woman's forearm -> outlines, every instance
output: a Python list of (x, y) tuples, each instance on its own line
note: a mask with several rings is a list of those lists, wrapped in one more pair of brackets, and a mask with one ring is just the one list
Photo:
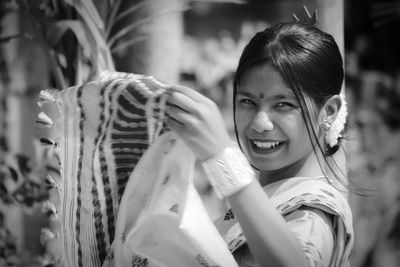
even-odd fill
[(237, 193), (228, 198), (234, 212), (244, 232), (249, 247), (255, 259), (260, 266), (294, 266), (298, 267), (303, 266), (310, 266), (304, 253), (295, 237), (287, 225), (284, 219), (272, 204), (268, 197), (261, 187), (258, 181), (254, 180), (251, 184), (247, 186)]

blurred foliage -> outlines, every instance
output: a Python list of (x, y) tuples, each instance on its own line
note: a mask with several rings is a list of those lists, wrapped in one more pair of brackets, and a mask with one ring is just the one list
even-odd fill
[[(92, 78), (103, 70), (113, 70), (114, 66), (107, 40), (109, 36), (105, 33), (108, 29), (104, 20), (100, 15), (94, 1), (87, 1), (70, 0), (62, 1), (40, 0), (34, 1), (16, 0), (11, 2), (14, 4), (14, 8), (33, 26), (29, 35), (43, 47), (46, 54), (47, 62), (55, 82), (55, 88), (62, 89), (80, 83)], [(121, 1), (97, 1), (95, 2), (104, 5), (109, 5), (110, 15), (115, 14)], [(112, 28), (113, 17), (110, 17), (109, 22)]]
[[(145, 22), (139, 22), (134, 25), (123, 25), (122, 21), (124, 17), (132, 15), (144, 8), (150, 1), (143, 1), (131, 5), (126, 9), (120, 10), (122, 0), (67, 0), (63, 1), (51, 0), (7, 0), (0, 3), (0, 11), (3, 18), (7, 15), (17, 16), (24, 27), (19, 27), (20, 31), (7, 36), (0, 35), (0, 44), (8, 43), (17, 38), (19, 42), (29, 39), (43, 48), (51, 76), (51, 86), (58, 90), (93, 79), (104, 70), (114, 70), (113, 54), (137, 41), (130, 33)], [(1, 120), (0, 191), (0, 266), (21, 266), (26, 259), (19, 256), (24, 253), (23, 248), (18, 248), (16, 238), (6, 227), (4, 220), (8, 206), (17, 205), (30, 209), (38, 205), (44, 205), (44, 213), (51, 217), (51, 208), (48, 204), (49, 193), (47, 189), (54, 187), (54, 177), (60, 177), (56, 156), (57, 147), (54, 143), (43, 147), (38, 140), (34, 140), (35, 156), (29, 157), (21, 153), (15, 153), (8, 145), (6, 133), (7, 129), (7, 99), (11, 93), (8, 87), (10, 73), (5, 57), (1, 57)], [(53, 263), (45, 254), (43, 258), (34, 260), (48, 266)], [(42, 241), (46, 242), (49, 237), (49, 231), (42, 231)], [(35, 88), (40, 90), (45, 88)]]
[(4, 221), (7, 211), (4, 213), (2, 212), (12, 205), (18, 205), (29, 209), (39, 205), (48, 199), (48, 190), (51, 185), (48, 178), (50, 175), (59, 176), (58, 164), (55, 160), (54, 154), (55, 152), (55, 147), (44, 147), (35, 140), (35, 148), (36, 156), (31, 158), (21, 154), (16, 154), (8, 153), (3, 155), (0, 160), (0, 215), (0, 266), (19, 266), (25, 260), (17, 256), (24, 253), (21, 248), (17, 248), (17, 239), (6, 226)]
[(4, 223), (4, 214), (0, 212), (0, 266), (16, 266), (18, 263), (17, 255), (16, 238), (5, 226)]
[[(350, 203), (353, 211), (355, 235), (355, 242), (351, 265), (355, 267), (375, 267), (379, 266), (396, 267), (400, 265), (400, 237), (399, 233), (400, 209), (400, 119), (398, 115), (400, 111), (400, 69), (393, 68), (387, 71), (380, 69), (378, 64), (365, 64), (371, 57), (371, 53), (381, 58), (381, 51), (366, 50), (371, 44), (372, 32), (368, 36), (364, 33), (355, 37), (356, 44), (353, 49), (346, 51), (346, 96), (349, 101), (350, 112), (353, 122), (348, 146), (349, 164), (349, 179), (363, 187), (371, 190), (371, 195), (367, 197), (361, 197), (350, 194)], [(397, 6), (389, 5), (394, 11)], [(384, 23), (378, 26), (385, 27)], [(386, 12), (381, 12), (383, 17)], [(385, 23), (391, 23), (388, 19)], [(382, 7), (386, 5), (376, 5)]]
[(184, 39), (184, 44), (181, 61), (181, 78), (183, 82), (197, 89), (217, 103), (222, 110), (230, 106), (226, 101), (232, 102), (228, 94), (231, 90), (234, 74), (242, 51), (249, 40), (257, 32), (263, 30), (268, 26), (268, 23), (261, 21), (243, 21), (240, 26), (239, 38), (235, 39), (229, 31), (221, 30), (218, 35), (202, 39), (186, 35)]
[[(121, 10), (122, 0), (66, 0), (62, 1), (50, 0), (7, 0), (0, 3), (2, 10), (17, 11), (32, 27), (32, 32), (1, 37), (0, 40), (6, 40), (17, 37), (29, 38), (40, 43), (46, 53), (47, 61), (55, 83), (55, 87), (61, 89), (90, 80), (106, 69), (111, 71), (115, 69), (112, 55), (142, 40), (145, 36), (133, 36), (131, 33), (155, 17), (146, 17), (134, 23), (130, 23), (124, 20), (130, 16), (134, 16), (145, 9), (152, 1), (145, 0), (133, 3)], [(185, 11), (182, 9), (156, 13), (155, 16), (162, 16), (166, 13)]]

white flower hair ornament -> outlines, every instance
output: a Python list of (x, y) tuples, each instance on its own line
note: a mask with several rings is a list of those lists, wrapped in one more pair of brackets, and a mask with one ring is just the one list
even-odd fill
[(324, 137), (325, 141), (331, 148), (337, 145), (339, 138), (342, 137), (342, 133), (345, 127), (346, 120), (348, 115), (347, 104), (344, 95), (341, 94), (341, 100), (342, 104), (336, 118), (333, 122), (330, 122), (326, 120), (322, 123), (321, 128), (321, 129), (324, 133)]

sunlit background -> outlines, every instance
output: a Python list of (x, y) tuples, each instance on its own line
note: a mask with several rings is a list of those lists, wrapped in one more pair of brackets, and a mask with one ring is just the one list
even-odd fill
[(292, 21), (292, 13), (301, 14), (304, 4), (312, 11), (318, 9), (318, 26), (334, 36), (342, 50), (345, 60), (346, 80), (344, 89), (349, 103), (351, 120), (347, 146), (349, 179), (368, 192), (368, 196), (349, 194), (354, 216), (355, 243), (351, 266), (400, 267), (400, 97), (400, 1), (356, 0), (196, 0), (57, 0), (38, 0), (34, 1), (14, 0), (2, 0), (0, 5), (0, 200), (0, 266), (41, 266), (45, 252), (43, 241), (53, 238), (50, 232), (44, 232), (54, 211), (47, 201), (51, 184), (46, 178), (49, 172), (57, 172), (58, 165), (50, 149), (39, 144), (38, 139), (42, 133), (35, 125), (36, 117), (40, 110), (36, 102), (40, 90), (50, 88), (58, 90), (90, 80), (102, 70), (113, 70), (151, 75), (167, 83), (181, 83), (196, 89), (214, 100), (225, 116), (227, 127), (232, 131), (231, 103), (232, 99), (232, 78), (242, 49), (254, 33), (278, 21)]

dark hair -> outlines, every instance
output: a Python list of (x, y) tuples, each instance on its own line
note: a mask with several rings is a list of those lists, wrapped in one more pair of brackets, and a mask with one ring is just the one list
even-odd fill
[[(311, 114), (305, 102), (305, 95), (311, 98), (319, 110), (331, 96), (340, 94), (341, 89), (344, 77), (343, 62), (338, 46), (332, 36), (310, 25), (293, 22), (286, 22), (277, 24), (262, 31), (257, 33), (250, 41), (245, 48), (240, 58), (236, 73), (234, 79), (233, 106), (235, 119), (236, 107), (235, 101), (240, 80), (246, 71), (255, 66), (268, 63), (279, 73), (288, 86), (293, 92), (301, 108), (303, 117), (309, 134), (313, 141), (312, 143), (315, 151), (315, 144), (320, 149), (326, 162), (328, 162), (326, 156), (331, 156), (338, 150), (341, 140), (332, 148), (328, 146), (320, 144), (311, 122)], [(236, 136), (238, 139), (238, 134), (235, 121), (235, 130)], [(331, 165), (327, 165), (332, 169)]]

